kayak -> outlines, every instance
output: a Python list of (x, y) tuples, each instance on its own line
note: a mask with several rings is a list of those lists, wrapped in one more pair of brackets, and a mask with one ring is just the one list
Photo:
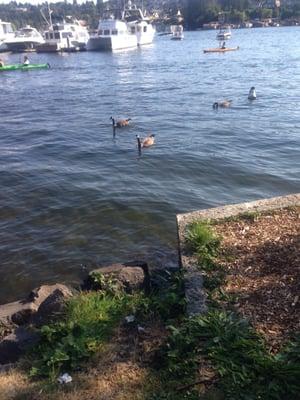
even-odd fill
[(0, 71), (8, 71), (21, 70), (23, 71), (35, 69), (46, 69), (50, 68), (50, 66), (47, 62), (47, 64), (30, 64), (26, 65), (22, 64), (18, 64), (6, 65), (2, 67), (0, 67)]
[(203, 50), (205, 54), (206, 53), (222, 53), (230, 51), (235, 51), (239, 49), (239, 47), (234, 47), (236, 48), (214, 48)]

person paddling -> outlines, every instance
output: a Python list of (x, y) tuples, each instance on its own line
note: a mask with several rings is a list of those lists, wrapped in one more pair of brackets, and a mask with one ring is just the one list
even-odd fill
[(27, 56), (24, 56), (24, 58), (23, 65), (27, 65), (26, 66), (30, 64), (30, 62)]

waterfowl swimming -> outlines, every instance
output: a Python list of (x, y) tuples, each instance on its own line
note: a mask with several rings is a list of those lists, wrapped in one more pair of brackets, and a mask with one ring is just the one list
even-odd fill
[(141, 139), (139, 135), (136, 135), (139, 150), (141, 150), (141, 148), (146, 148), (151, 146), (155, 144), (155, 136), (154, 134), (150, 134), (150, 135), (143, 139)]
[(129, 121), (131, 121), (131, 118), (116, 120), (112, 117), (109, 118), (112, 120), (112, 124), (114, 128), (120, 128), (125, 127), (129, 125)]
[(216, 102), (214, 103), (213, 106), (214, 109), (218, 109), (219, 107), (222, 108), (229, 108), (231, 105), (232, 104), (232, 100), (222, 100), (224, 101)]
[(255, 100), (257, 97), (255, 87), (251, 87), (248, 95), (248, 99), (251, 100)]

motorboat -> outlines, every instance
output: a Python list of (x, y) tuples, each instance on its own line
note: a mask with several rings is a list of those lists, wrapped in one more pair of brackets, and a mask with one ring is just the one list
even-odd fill
[(216, 39), (220, 41), (224, 41), (230, 39), (231, 37), (231, 30), (229, 26), (225, 27), (223, 27), (221, 26), (219, 31), (216, 37)]
[(172, 40), (182, 40), (184, 38), (183, 27), (182, 25), (171, 25), (170, 29), (172, 34), (171, 39)]
[(10, 39), (14, 37), (14, 32), (12, 26), (13, 25), (9, 22), (3, 22), (5, 21), (0, 20), (0, 51), (7, 51), (7, 47), (5, 43), (5, 41)]
[(67, 17), (68, 19), (61, 22), (55, 23), (50, 25), (48, 30), (44, 32), (45, 43), (37, 46), (37, 52), (69, 52), (86, 50), (88, 41), (90, 36), (86, 27), (80, 24), (80, 22), (76, 20), (72, 20), (71, 17)]
[(132, 32), (129, 28), (128, 24), (124, 20), (120, 19), (116, 19), (114, 13), (108, 11), (104, 13), (103, 18), (99, 20), (98, 28), (96, 34), (92, 35), (89, 40), (87, 44), (87, 50), (96, 51), (110, 51), (128, 49), (137, 48), (138, 43), (136, 34)]
[(127, 24), (132, 34), (136, 35), (137, 41), (137, 45), (140, 46), (150, 44), (153, 42), (154, 37), (155, 33), (155, 29), (151, 23), (150, 23), (149, 19), (145, 17), (141, 9), (136, 7), (136, 5), (132, 5), (131, 1), (129, 0), (127, 6), (124, 10), (122, 14), (122, 18)]
[(44, 43), (45, 41), (42, 35), (34, 28), (29, 25), (17, 31), (16, 30), (14, 37), (8, 39), (4, 41), (8, 50), (14, 52), (35, 51), (37, 45)]

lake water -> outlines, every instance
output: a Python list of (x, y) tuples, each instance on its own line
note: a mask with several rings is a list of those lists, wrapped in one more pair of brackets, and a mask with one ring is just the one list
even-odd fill
[[(183, 42), (171, 41), (169, 37), (157, 37), (150, 47), (113, 54), (90, 52), (64, 55), (30, 54), (31, 62), (50, 62), (52, 69), (26, 72), (9, 72), (0, 74), (0, 283), (0, 302), (16, 299), (38, 284), (46, 282), (79, 282), (84, 270), (114, 262), (143, 259), (153, 264), (170, 265), (176, 262), (176, 214), (202, 208), (298, 192), (300, 180), (300, 27), (285, 28), (235, 30), (230, 45), (240, 45), (240, 51), (223, 54), (203, 54), (203, 48), (216, 47), (215, 31), (186, 32)], [(135, 134), (144, 136), (151, 132), (156, 135), (156, 144), (138, 156)], [(130, 129), (119, 130), (113, 139), (110, 115), (117, 117), (132, 117)], [(233, 99), (232, 109), (212, 110), (213, 102), (223, 99)], [(252, 103), (246, 100), (250, 86), (256, 86), (258, 99)], [(20, 54), (5, 57), (7, 63), (19, 62)]]

